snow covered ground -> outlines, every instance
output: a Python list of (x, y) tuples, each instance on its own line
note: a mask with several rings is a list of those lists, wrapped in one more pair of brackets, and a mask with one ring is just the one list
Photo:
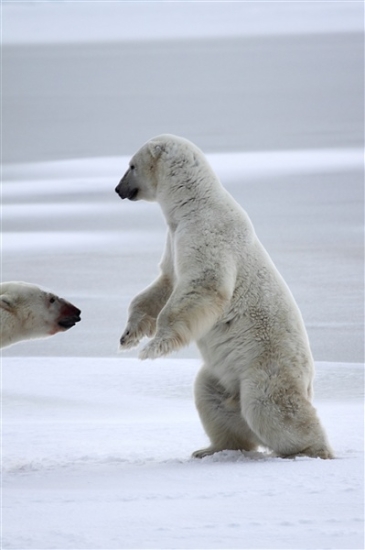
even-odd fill
[(307, 548), (363, 548), (363, 427), (362, 368), (358, 365), (317, 364), (317, 408), (336, 452), (337, 460), (327, 461), (309, 459), (283, 460), (260, 453), (223, 452), (199, 461), (189, 458), (192, 452), (207, 442), (192, 401), (192, 383), (200, 361), (189, 359), (167, 359), (145, 364), (135, 359), (48, 358), (13, 358), (3, 361), (3, 548), (25, 549), (198, 548)]
[[(2, 467), (2, 549), (243, 548), (311, 549), (320, 548), (364, 548), (363, 263), (363, 4), (359, 2), (232, 3), (116, 2), (2, 2), (3, 77), (2, 174), (2, 280), (27, 280), (50, 288), (82, 308), (82, 322), (66, 333), (44, 340), (23, 343), (1, 351)], [(117, 355), (118, 340), (125, 323), (128, 303), (156, 275), (166, 227), (156, 204), (120, 202), (114, 191), (132, 152), (153, 135), (167, 131), (187, 136), (205, 151), (224, 184), (248, 212), (261, 239), (290, 286), (303, 312), (316, 362), (315, 404), (337, 456), (333, 462), (307, 459), (281, 460), (262, 453), (223, 452), (200, 461), (189, 458), (192, 452), (207, 442), (193, 403), (192, 388), (200, 360), (194, 346), (163, 360), (141, 363), (134, 352)]]

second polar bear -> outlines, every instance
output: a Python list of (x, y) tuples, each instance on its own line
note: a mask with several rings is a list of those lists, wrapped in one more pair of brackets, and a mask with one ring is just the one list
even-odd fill
[(81, 311), (71, 303), (33, 284), (16, 281), (0, 283), (0, 347), (9, 346), (23, 340), (42, 338), (53, 335), (59, 332), (68, 330), (81, 320), (80, 316)]
[(314, 366), (307, 335), (300, 312), (291, 293), (257, 237), (248, 216), (223, 187), (201, 151), (189, 141), (172, 135), (161, 135), (147, 142), (132, 158), (128, 169), (116, 189), (121, 199), (157, 201), (161, 207), (168, 226), (167, 242), (160, 266), (160, 276), (146, 289), (131, 301), (127, 325), (120, 341), (122, 350), (135, 347), (144, 336), (153, 337), (140, 352), (140, 359), (152, 359), (172, 353), (195, 340), (205, 362), (195, 382), (195, 401), (204, 427), (211, 442), (210, 446), (195, 452), (193, 456), (200, 457), (227, 449), (251, 451), (262, 445), (283, 457), (306, 455), (311, 457), (332, 458), (333, 454), (311, 401)]

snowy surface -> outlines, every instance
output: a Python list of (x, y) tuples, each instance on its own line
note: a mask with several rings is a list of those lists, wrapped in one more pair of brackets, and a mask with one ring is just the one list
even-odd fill
[(145, 364), (135, 359), (48, 358), (8, 358), (3, 367), (3, 548), (109, 549), (114, 548), (288, 548), (363, 548), (363, 427), (362, 368), (357, 365), (317, 364), (316, 406), (338, 457), (332, 461), (307, 459), (283, 460), (261, 453), (222, 452), (202, 460), (190, 459), (191, 452), (208, 443), (193, 405), (192, 386), (199, 361), (167, 359)]
[[(66, 333), (8, 348), (1, 353), (2, 427), (2, 548), (18, 550), (164, 548), (353, 549), (364, 548), (363, 365), (363, 2), (15, 2), (2, 1), (2, 241), (1, 274), (3, 280), (26, 280), (52, 289), (82, 309), (82, 322)], [(113, 191), (127, 166), (129, 155), (151, 136), (165, 132), (180, 134), (196, 142), (205, 152), (226, 187), (248, 212), (260, 238), (292, 290), (304, 316), (316, 362), (315, 405), (337, 456), (333, 462), (309, 459), (282, 460), (265, 453), (223, 452), (199, 461), (189, 456), (207, 442), (192, 399), (193, 382), (201, 361), (194, 346), (163, 360), (143, 363), (135, 359), (137, 352), (116, 354), (131, 298), (155, 277), (165, 238), (165, 225), (157, 205), (122, 203)]]

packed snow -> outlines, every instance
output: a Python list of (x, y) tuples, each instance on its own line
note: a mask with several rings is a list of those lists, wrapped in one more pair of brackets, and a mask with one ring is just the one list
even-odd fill
[[(2, 2), (4, 124), (2, 169), (2, 280), (25, 280), (46, 287), (82, 309), (82, 322), (67, 332), (44, 340), (28, 341), (1, 351), (2, 474), (2, 549), (355, 549), (364, 547), (363, 143), (359, 137), (358, 97), (362, 96), (351, 81), (355, 58), (350, 52), (364, 26), (362, 2)], [(153, 41), (163, 40), (168, 53), (175, 39), (201, 39), (199, 51), (210, 64), (206, 74), (199, 74), (199, 96), (190, 96), (180, 120), (171, 118), (171, 133), (181, 133), (198, 143), (228, 190), (248, 212), (259, 236), (292, 290), (302, 311), (312, 345), (317, 374), (315, 380), (315, 404), (337, 458), (327, 462), (319, 459), (278, 459), (264, 449), (254, 453), (226, 451), (200, 460), (192, 459), (190, 453), (208, 443), (193, 402), (193, 383), (201, 362), (195, 346), (159, 361), (137, 361), (137, 350), (118, 354), (118, 342), (127, 317), (129, 300), (154, 279), (164, 244), (165, 224), (156, 204), (122, 203), (113, 191), (142, 135), (145, 139), (168, 130), (165, 123), (160, 129), (161, 108), (170, 108), (169, 96), (153, 81), (141, 77), (141, 66), (133, 60), (144, 60), (147, 68)], [(136, 125), (129, 136), (127, 125), (121, 129), (122, 146), (118, 158), (105, 137), (115, 110), (104, 124), (96, 116), (110, 96), (94, 92), (89, 83), (99, 78), (85, 60), (85, 85), (72, 112), (75, 73), (67, 73), (71, 58), (88, 60), (88, 51), (97, 52), (102, 43), (130, 43), (130, 49), (123, 51), (128, 64), (119, 69), (128, 72), (135, 87), (123, 97), (133, 102), (128, 108)], [(235, 51), (236, 38), (248, 40), (245, 52), (265, 68), (267, 47), (272, 49), (283, 79), (268, 81), (270, 86), (233, 89), (220, 80), (220, 96), (214, 96), (217, 119), (213, 121), (208, 110), (197, 120), (194, 99), (210, 93), (212, 79), (220, 68), (213, 54), (208, 56), (214, 40), (231, 37), (226, 60)], [(310, 44), (328, 53), (328, 44), (343, 44), (342, 71), (329, 71), (339, 84), (315, 95), (322, 65), (316, 65)], [(300, 33), (303, 42), (302, 75), (313, 75), (313, 84), (283, 77), (296, 71), (298, 58), (290, 67), (280, 62)], [(248, 102), (256, 97), (245, 121), (256, 143), (248, 151), (241, 145), (244, 141), (230, 113), (237, 112), (243, 95)], [(43, 73), (38, 73), (40, 59), (48, 60), (49, 48), (57, 46), (59, 65), (49, 67), (51, 88), (37, 92)], [(303, 119), (282, 125), (277, 110), (287, 103), (290, 118), (298, 114), (290, 101), (298, 97)], [(153, 108), (147, 125), (138, 115), (143, 97)], [(183, 63), (179, 68), (187, 94), (194, 81)], [(16, 74), (28, 54), (29, 81)], [(254, 146), (278, 132), (276, 147)], [(101, 141), (90, 131), (89, 120), (97, 120)], [(38, 130), (33, 136), (26, 114), (30, 110)], [(228, 114), (230, 123), (222, 127), (219, 117)], [(175, 50), (169, 56), (159, 44), (174, 69)], [(105, 65), (104, 77), (115, 69)], [(167, 89), (179, 99), (179, 89)]]
[(144, 364), (136, 359), (48, 358), (25, 358), (13, 357), (3, 362), (3, 548), (58, 548), (63, 549), (160, 548), (361, 548), (363, 524), (363, 430), (362, 369), (360, 365), (318, 364), (316, 406), (338, 457), (332, 461), (304, 458), (285, 461), (260, 452), (246, 453), (227, 451), (200, 460), (190, 459), (190, 453), (208, 442), (193, 404), (192, 383), (200, 361), (191, 359), (166, 359)]

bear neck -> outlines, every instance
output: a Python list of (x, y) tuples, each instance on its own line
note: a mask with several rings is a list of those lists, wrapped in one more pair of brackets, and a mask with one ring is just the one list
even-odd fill
[(169, 225), (176, 225), (187, 217), (194, 219), (198, 219), (206, 210), (207, 206), (213, 210), (222, 203), (223, 195), (227, 194), (217, 177), (207, 179), (205, 178), (179, 178), (169, 177), (169, 186), (164, 188), (157, 196), (157, 200)]
[(211, 209), (216, 201), (209, 193), (201, 194), (192, 193), (190, 194), (184, 194), (184, 196), (179, 196), (179, 194), (173, 194), (173, 200), (159, 201), (160, 206), (169, 226), (177, 226), (182, 220), (191, 219), (197, 220), (206, 210), (207, 205), (209, 204)]

